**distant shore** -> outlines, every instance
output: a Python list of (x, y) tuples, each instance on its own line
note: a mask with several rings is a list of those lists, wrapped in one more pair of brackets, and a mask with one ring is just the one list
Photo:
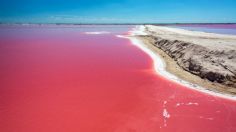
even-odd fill
[(167, 71), (181, 79), (191, 83), (193, 86), (196, 85), (208, 91), (210, 91), (224, 95), (228, 95), (235, 98), (236, 92), (236, 36), (230, 35), (224, 35), (209, 33), (191, 31), (180, 29), (171, 28), (158, 26), (147, 26), (143, 26), (136, 30), (135, 38), (143, 42), (148, 49), (157, 54), (165, 61)]
[(27, 23), (21, 22), (23, 23), (19, 22), (0, 22), (0, 25), (149, 25), (164, 26), (181, 25), (179, 26), (184, 25), (212, 25), (219, 24), (232, 25), (236, 24), (236, 23)]

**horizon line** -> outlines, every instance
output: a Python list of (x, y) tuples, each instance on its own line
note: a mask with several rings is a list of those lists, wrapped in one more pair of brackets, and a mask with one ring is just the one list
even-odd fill
[(178, 25), (185, 24), (236, 24), (236, 22), (215, 22), (215, 23), (195, 22), (197, 23), (193, 22), (192, 23), (184, 22), (168, 23), (169, 22), (165, 23), (147, 23), (149, 22), (145, 23), (127, 23), (129, 22), (125, 23), (62, 23), (64, 22), (60, 23), (42, 23), (26, 22), (0, 22), (0, 25), (25, 25), (23, 24), (28, 25), (171, 25), (180, 24)]

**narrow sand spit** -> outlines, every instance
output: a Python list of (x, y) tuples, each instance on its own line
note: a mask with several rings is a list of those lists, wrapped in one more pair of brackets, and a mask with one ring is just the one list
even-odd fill
[[(225, 92), (224, 90), (215, 89), (211, 87), (211, 88), (206, 87), (204, 86), (209, 86), (210, 84), (202, 85), (198, 85), (203, 82), (205, 82), (202, 84), (205, 84), (206, 80), (204, 80), (180, 68), (178, 69), (180, 73), (184, 75), (188, 74), (187, 77), (194, 78), (199, 78), (194, 81), (193, 81), (186, 79), (182, 79), (184, 78), (177, 76), (180, 74), (175, 74), (175, 72), (172, 72), (169, 67), (174, 67), (174, 69), (177, 64), (176, 64), (173, 66), (174, 61), (164, 53), (162, 53), (158, 51), (155, 50), (159, 49), (155, 47), (151, 47), (151, 44), (147, 44), (150, 42), (146, 40), (139, 36), (145, 36), (149, 34), (145, 31), (145, 27), (143, 26), (138, 26), (131, 31), (129, 36), (122, 36), (118, 35), (117, 37), (122, 37), (130, 39), (133, 44), (141, 49), (146, 53), (153, 59), (154, 67), (157, 73), (158, 74), (163, 76), (182, 85), (186, 86), (186, 88), (190, 88), (201, 92), (228, 99), (235, 100), (236, 100), (236, 96), (235, 96), (229, 92)], [(199, 81), (199, 83), (194, 83), (197, 81)], [(213, 87), (215, 86), (214, 84)]]
[(110, 34), (110, 32), (105, 31), (102, 31), (98, 32), (85, 32), (85, 34), (92, 35), (107, 34)]

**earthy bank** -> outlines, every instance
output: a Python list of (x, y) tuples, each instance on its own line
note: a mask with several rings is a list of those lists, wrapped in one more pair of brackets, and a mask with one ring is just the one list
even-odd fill
[(163, 57), (167, 64), (167, 70), (180, 78), (211, 90), (236, 95), (236, 36), (230, 35), (223, 35), (219, 34), (209, 33), (194, 31), (190, 31), (181, 29), (149, 25), (145, 25), (144, 31), (147, 35), (137, 35), (145, 44), (155, 52), (159, 54)]

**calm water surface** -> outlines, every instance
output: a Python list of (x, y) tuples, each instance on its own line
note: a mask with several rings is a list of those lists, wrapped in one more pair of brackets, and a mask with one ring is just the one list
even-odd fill
[[(3, 132), (188, 132), (192, 131), (213, 132), (236, 132), (236, 102), (208, 95), (194, 91), (170, 81), (156, 74), (153, 67), (153, 63), (150, 57), (140, 49), (136, 47), (127, 39), (117, 37), (114, 35), (125, 34), (134, 26), (72, 26), (67, 27), (59, 26), (46, 26), (40, 27), (1, 27), (0, 32), (0, 124), (0, 131)], [(84, 34), (92, 31), (107, 31), (111, 34)]]
[(183, 29), (197, 31), (201, 31), (205, 32), (214, 33), (223, 34), (236, 35), (236, 24), (189, 24), (183, 25), (184, 24), (180, 25), (170, 26), (171, 27), (181, 28)]

